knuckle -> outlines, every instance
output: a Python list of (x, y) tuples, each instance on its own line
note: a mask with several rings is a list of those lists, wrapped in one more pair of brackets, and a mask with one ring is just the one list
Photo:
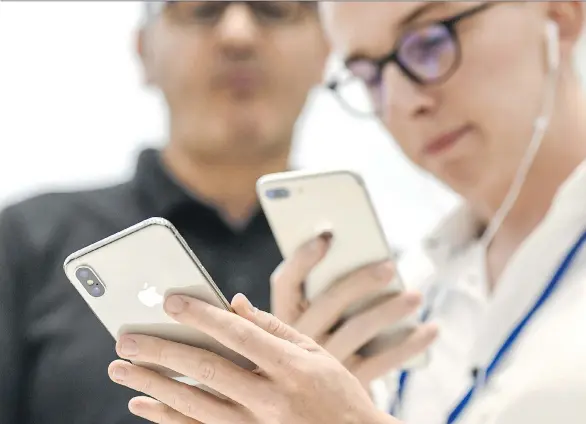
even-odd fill
[(180, 391), (172, 395), (170, 404), (171, 408), (175, 410), (188, 417), (193, 417), (193, 396), (190, 392), (183, 390)]
[(193, 373), (196, 380), (203, 383), (208, 382), (208, 383), (214, 380), (216, 375), (216, 370), (215, 366), (211, 361), (207, 360), (202, 360), (194, 364), (194, 368)]
[(294, 346), (295, 345), (291, 344), (291, 349), (285, 348), (282, 351), (276, 358), (276, 364), (281, 373), (284, 375), (284, 381), (294, 384), (298, 381), (300, 376), (303, 372), (304, 367), (303, 362), (305, 361), (296, 361), (296, 357), (291, 351)]
[(283, 330), (283, 323), (273, 315), (269, 315), (268, 318), (267, 326), (267, 330), (270, 334), (275, 335), (280, 334)]
[(157, 422), (160, 424), (179, 424), (179, 423), (175, 418), (173, 411), (171, 407), (165, 404), (161, 404), (159, 417)]
[(346, 372), (345, 367), (340, 363), (336, 361), (326, 361), (328, 362), (319, 367), (314, 368), (313, 372), (317, 377), (320, 381), (334, 381), (340, 378), (340, 373), (342, 369)]
[(240, 323), (229, 323), (226, 327), (227, 333), (231, 335), (236, 342), (243, 345), (248, 343), (251, 337), (251, 334), (249, 329), (238, 324)]
[(292, 366), (293, 360), (293, 356), (285, 349), (283, 349), (282, 353), (278, 356), (277, 361), (277, 365), (281, 368), (287, 370), (293, 370), (295, 367)]
[(173, 355), (172, 350), (167, 344), (163, 343), (157, 343), (157, 344), (154, 350), (154, 355), (155, 361), (159, 364), (168, 364), (172, 359)]
[(299, 339), (297, 345), (303, 349), (309, 351), (317, 351), (321, 349), (318, 343), (312, 338), (306, 335), (302, 334)]
[(143, 393), (147, 394), (151, 393), (152, 389), (153, 383), (152, 379), (150, 377), (146, 377), (142, 383), (141, 382), (139, 391)]
[(317, 384), (320, 384), (330, 378), (324, 374), (325, 372), (323, 366), (316, 366), (314, 363), (306, 361), (299, 361), (299, 363), (295, 364), (295, 367), (291, 367), (290, 371), (288, 375), (290, 384), (289, 387), (289, 392), (298, 393), (302, 393), (307, 390), (307, 387), (313, 387)]

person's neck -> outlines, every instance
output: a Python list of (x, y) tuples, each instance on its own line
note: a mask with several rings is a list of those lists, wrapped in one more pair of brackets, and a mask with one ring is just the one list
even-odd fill
[[(574, 143), (564, 143), (568, 148), (561, 147), (561, 143), (557, 148), (544, 149), (535, 162), (517, 200), (496, 233), (492, 244), (519, 245), (539, 224), (544, 218), (550, 209), (553, 201), (560, 188), (573, 172), (586, 158), (586, 131), (581, 145)], [(492, 213), (491, 218), (496, 214), (500, 205), (493, 204), (490, 209)]]
[(279, 154), (264, 158), (258, 158), (254, 161), (247, 158), (241, 162), (233, 161), (211, 160), (201, 157), (196, 153), (181, 148), (170, 142), (163, 150), (162, 159), (169, 170), (178, 181), (199, 198), (216, 208), (221, 215), (231, 224), (237, 225), (251, 218), (257, 210), (258, 206), (256, 191), (256, 181), (260, 176), (270, 173), (287, 171), (289, 151), (284, 151)]
[[(489, 247), (488, 256), (490, 277), (494, 284), (502, 271), (508, 258), (542, 221), (550, 209), (553, 201), (560, 188), (581, 163), (586, 160), (586, 123), (582, 120), (586, 110), (586, 100), (578, 88), (573, 90), (560, 90), (556, 111), (547, 134), (537, 155), (518, 198), (497, 232)], [(486, 222), (494, 217), (501, 205), (504, 193), (488, 201), (476, 203), (476, 208)], [(491, 271), (491, 256), (493, 266)]]

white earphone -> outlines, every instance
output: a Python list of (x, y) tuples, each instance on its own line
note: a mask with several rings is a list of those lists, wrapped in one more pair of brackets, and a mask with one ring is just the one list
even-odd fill
[(534, 128), (533, 135), (525, 153), (520, 163), (513, 181), (501, 205), (488, 225), (486, 230), (481, 239), (482, 244), (486, 247), (490, 244), (503, 222), (514, 206), (519, 196), (534, 160), (540, 148), (552, 117), (555, 100), (560, 63), (559, 27), (554, 21), (548, 20), (545, 27), (545, 41), (547, 68), (548, 72), (541, 113), (534, 122)]
[(545, 29), (548, 66), (549, 71), (556, 69), (559, 65), (560, 59), (559, 32), (558, 24), (551, 20), (547, 21)]

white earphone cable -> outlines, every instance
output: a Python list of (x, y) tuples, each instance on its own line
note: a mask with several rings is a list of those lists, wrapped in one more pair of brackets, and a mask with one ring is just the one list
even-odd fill
[[(536, 156), (540, 148), (546, 132), (549, 126), (554, 109), (559, 72), (558, 58), (553, 59), (553, 63), (549, 62), (549, 69), (541, 114), (536, 120), (534, 124), (534, 130), (532, 138), (522, 159), (514, 179), (501, 205), (488, 225), (481, 239), (481, 243), (485, 249), (488, 247), (496, 234), (514, 206), (520, 194)], [(557, 51), (552, 53), (548, 51), (548, 54), (553, 54), (558, 55)]]

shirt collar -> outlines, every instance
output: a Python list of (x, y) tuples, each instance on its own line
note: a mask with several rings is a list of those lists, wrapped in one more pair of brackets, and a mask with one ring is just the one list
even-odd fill
[[(494, 355), (516, 323), (522, 319), (541, 294), (570, 248), (586, 229), (586, 161), (572, 173), (572, 174), (560, 188), (554, 198), (552, 206), (544, 219), (515, 252), (500, 278), (499, 284), (490, 299), (482, 324), (477, 333), (477, 340), (471, 353), (471, 359), (478, 366), (485, 366)], [(463, 231), (455, 227), (455, 232), (451, 241), (465, 240)]]
[(247, 221), (237, 224), (229, 223), (218, 209), (203, 199), (199, 198), (180, 183), (165, 166), (162, 160), (160, 151), (155, 149), (146, 149), (140, 153), (134, 177), (131, 183), (136, 191), (147, 212), (148, 216), (164, 217), (172, 222), (174, 218), (184, 213), (203, 222), (221, 223), (223, 227), (236, 234), (246, 231), (250, 226), (259, 224), (263, 226), (267, 225), (265, 216), (259, 204), (257, 211)]
[(145, 149), (139, 156), (134, 178), (132, 183), (140, 195), (141, 200), (145, 202), (145, 205), (152, 216), (156, 216), (167, 217), (181, 206), (188, 205), (198, 206), (205, 209), (212, 209), (205, 205), (180, 185), (171, 175), (164, 165), (161, 158), (160, 151), (153, 149)]

